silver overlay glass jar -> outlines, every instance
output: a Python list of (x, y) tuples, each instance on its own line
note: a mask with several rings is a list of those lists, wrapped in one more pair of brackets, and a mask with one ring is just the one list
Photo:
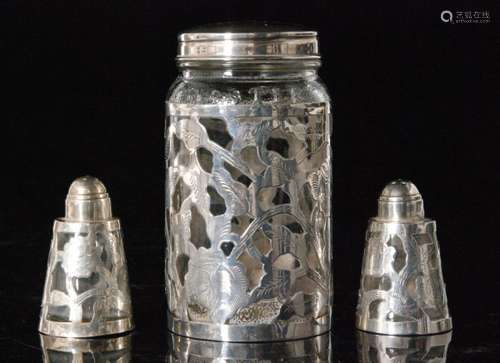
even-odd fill
[(167, 104), (166, 151), (167, 175), (166, 202), (166, 223), (167, 245), (166, 278), (169, 329), (175, 333), (196, 338), (226, 341), (262, 341), (296, 339), (320, 334), (330, 329), (332, 289), (331, 269), (330, 190), (331, 183), (330, 106), (328, 93), (317, 75), (320, 59), (316, 32), (264, 25), (216, 26), (180, 34), (177, 62), (182, 74), (172, 87)]

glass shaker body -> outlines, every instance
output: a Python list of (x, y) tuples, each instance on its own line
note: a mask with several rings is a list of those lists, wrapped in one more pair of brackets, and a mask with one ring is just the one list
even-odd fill
[[(260, 54), (245, 57), (238, 54), (210, 57), (199, 49), (210, 49), (210, 42), (217, 44), (218, 39), (202, 39), (201, 46), (199, 32), (181, 35), (179, 63), (182, 73), (171, 88), (167, 101), (166, 150), (167, 175), (166, 192), (166, 230), (167, 240), (166, 281), (169, 329), (175, 333), (196, 338), (226, 341), (267, 341), (303, 338), (330, 330), (332, 296), (331, 255), (331, 151), (330, 138), (331, 124), (329, 95), (317, 75), (318, 62), (316, 33), (306, 31), (297, 41), (306, 44), (303, 57), (287, 59), (288, 53), (278, 57)], [(273, 37), (260, 37), (261, 33), (235, 32), (231, 41), (230, 52), (237, 53), (239, 45), (265, 44), (265, 52), (277, 44)], [(296, 33), (289, 32), (279, 43), (296, 41)], [(189, 52), (190, 40), (196, 47), (196, 53)], [(208, 37), (215, 37), (216, 33), (208, 32)]]

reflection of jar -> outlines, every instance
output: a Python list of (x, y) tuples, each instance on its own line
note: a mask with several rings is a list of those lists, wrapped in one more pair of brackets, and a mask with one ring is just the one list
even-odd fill
[(253, 25), (245, 27), (214, 27), (182, 34), (180, 38), (178, 64), (182, 74), (172, 87), (167, 107), (167, 191), (166, 206), (167, 250), (166, 279), (169, 310), (169, 328), (177, 333), (198, 338), (232, 341), (256, 341), (301, 338), (329, 331), (332, 290), (331, 283), (330, 189), (331, 179), (330, 131), (331, 127), (329, 97), (317, 74), (320, 63), (316, 33), (279, 27)]
[(279, 341), (270, 343), (232, 342), (222, 342), (206, 340), (193, 339), (173, 334), (168, 334), (168, 352), (166, 360), (167, 363), (216, 363), (224, 362), (239, 363), (268, 363), (275, 362), (298, 363), (328, 363), (332, 362), (332, 349), (330, 341), (333, 335), (329, 334), (324, 334), (306, 339), (287, 341)]

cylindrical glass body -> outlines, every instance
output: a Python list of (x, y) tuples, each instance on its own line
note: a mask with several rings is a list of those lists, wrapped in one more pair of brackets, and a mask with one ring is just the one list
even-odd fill
[[(207, 57), (198, 61), (201, 48), (197, 48), (196, 56), (178, 58), (182, 73), (172, 87), (167, 101), (166, 150), (167, 175), (166, 194), (166, 226), (167, 244), (166, 277), (169, 329), (176, 333), (196, 338), (227, 341), (268, 341), (304, 338), (330, 330), (332, 289), (331, 278), (331, 235), (330, 226), (331, 152), (330, 137), (331, 125), (329, 97), (316, 72), (320, 60), (312, 62), (306, 57), (267, 62), (266, 55), (232, 59), (225, 54), (221, 58)], [(255, 43), (273, 47), (272, 40), (259, 38)]]

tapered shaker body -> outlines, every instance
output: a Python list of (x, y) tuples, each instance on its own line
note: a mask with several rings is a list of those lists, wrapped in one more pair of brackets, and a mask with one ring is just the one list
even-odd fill
[(410, 182), (398, 180), (387, 185), (379, 198), (378, 216), (370, 220), (367, 232), (356, 317), (356, 325), (358, 329), (376, 333), (396, 335), (418, 335), (439, 333), (451, 330), (452, 324), (448, 309), (446, 291), (442, 273), (440, 252), (436, 234), (436, 221), (425, 218), (422, 198), (415, 185)]
[(132, 309), (129, 289), (127, 267), (119, 220), (112, 216), (110, 199), (103, 184), (95, 178), (87, 176), (79, 178), (72, 183), (67, 196), (65, 217), (54, 221), (53, 234), (48, 263), (39, 328), (40, 332), (49, 335), (63, 337), (94, 337), (122, 333), (133, 329)]

